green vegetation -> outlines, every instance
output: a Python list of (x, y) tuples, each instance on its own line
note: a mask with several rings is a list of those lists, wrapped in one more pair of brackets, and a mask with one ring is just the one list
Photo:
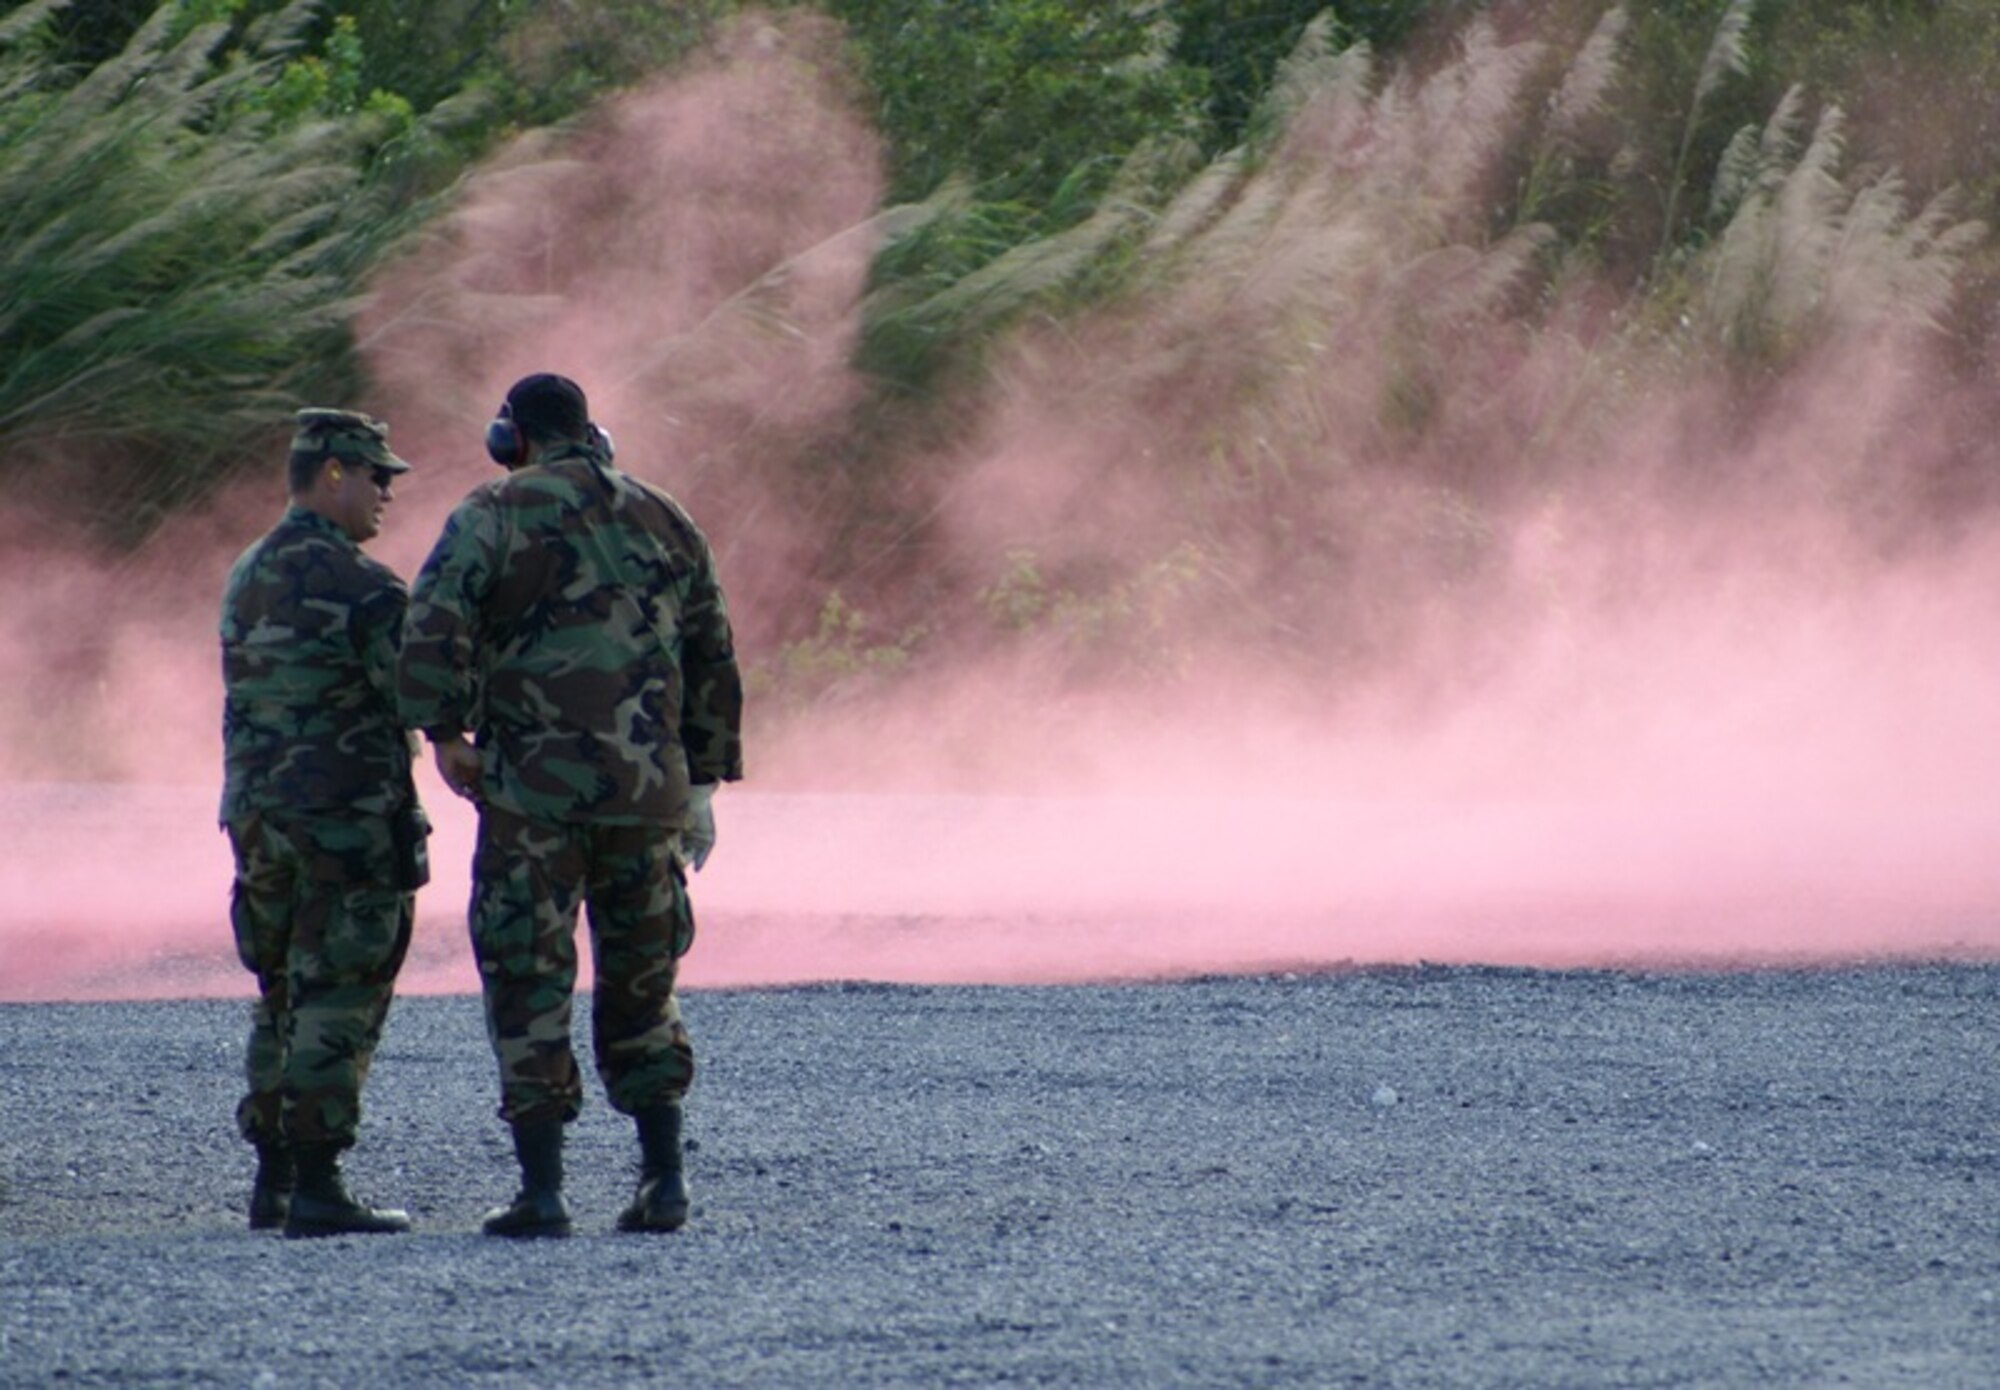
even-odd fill
[[(1945, 104), (1985, 112), (2000, 63), (2000, 9), (1976, 0), (1552, 1), (1526, 31), (1515, 7), (1456, 0), (937, 0), (792, 0), (845, 24), (856, 100), (881, 131), (896, 217), (873, 263), (854, 361), (873, 390), (823, 456), (870, 461), (855, 490), (908, 512), (865, 533), (909, 538), (909, 565), (937, 563), (923, 532), (951, 496), (953, 432), (981, 421), (999, 382), (1050, 380), (1157, 427), (1112, 472), (1148, 469), (1177, 503), (1150, 548), (1121, 548), (1104, 536), (1006, 537), (925, 577), (923, 604), (958, 604), (947, 623), (897, 599), (903, 560), (833, 556), (822, 591), (775, 619), (765, 688), (801, 699), (895, 677), (945, 641), (1029, 644), (1078, 670), (1115, 667), (1169, 679), (1190, 668), (1175, 616), (1233, 606), (1266, 639), (1360, 660), (1405, 638), (1403, 616), (1480, 577), (1506, 508), (1553, 492), (1551, 432), (1588, 440), (1635, 381), (1711, 374), (1750, 406), (1796, 363), (1851, 334), (1914, 333), (1973, 350), (1991, 308), (1992, 114), (1948, 130), (1924, 119)], [(381, 0), (32, 0), (0, 7), (0, 480), (44, 473), (73, 488), (105, 532), (130, 539), (264, 451), (299, 399), (366, 396), (349, 330), (355, 297), (502, 139), (575, 118), (611, 92), (681, 65), (740, 4), (457, 0), (418, 7)], [(1567, 352), (1579, 366), (1553, 375), (1533, 420), (1517, 420), (1500, 364)]]
[(745, 678), (749, 697), (774, 703), (781, 713), (794, 712), (823, 701), (859, 698), (878, 691), (883, 682), (906, 670), (926, 635), (920, 627), (908, 630), (893, 641), (870, 641), (868, 616), (850, 607), (837, 590), (822, 603), (813, 630), (803, 637), (781, 643), (769, 658), (752, 664)]
[(10, 474), (86, 451), (105, 468), (93, 498), (123, 525), (142, 529), (151, 516), (196, 494), (277, 414), (301, 383), (337, 379), (350, 368), (344, 350), (344, 298), (371, 253), (366, 234), (351, 216), (356, 162), (369, 141), (392, 131), (377, 113), (340, 127), (317, 119), (292, 60), (307, 7), (294, 5), (251, 26), (233, 43), (223, 22), (182, 23), (173, 8), (159, 10), (115, 55), (67, 83), (49, 60), (58, 38), (46, 21), (59, 5), (17, 7), (0, 34), (0, 257), (0, 437)]
[(361, 387), (347, 320), (362, 282), (436, 207), (438, 193), (507, 130), (569, 115), (619, 83), (672, 64), (700, 38), (718, 6), (349, 3), (339, 9), (310, 0), (32, 1), (0, 13), (0, 477), (44, 479), (25, 496), (64, 492), (80, 462), (88, 468), (90, 518), (112, 536), (137, 537), (264, 451), (298, 399), (351, 396)]

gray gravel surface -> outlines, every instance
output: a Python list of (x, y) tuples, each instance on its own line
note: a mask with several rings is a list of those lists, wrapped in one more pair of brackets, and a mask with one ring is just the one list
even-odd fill
[(399, 1000), (371, 1082), (364, 1141), (348, 1165), (357, 1192), (413, 1211), (415, 1235), (294, 1242), (242, 1229), (249, 1153), (230, 1133), (244, 1005), (236, 1001), (0, 1005), (0, 1383), (10, 1386), (1232, 1385), (1993, 1387), (2000, 1376), (2000, 966), (1964, 964), (1686, 974), (1422, 968), (1094, 987), (932, 988), (859, 985), (692, 993), (686, 1004), (706, 1068), (689, 1109), (696, 1219), (674, 1237), (613, 1234), (636, 1153), (597, 1089), (569, 1147), (576, 1239), (514, 1246), (476, 1234), (482, 1208), (511, 1194), (514, 1176), (475, 1000), (451, 996)]

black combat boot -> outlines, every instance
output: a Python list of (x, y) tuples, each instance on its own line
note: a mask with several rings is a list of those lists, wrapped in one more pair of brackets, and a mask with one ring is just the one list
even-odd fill
[(340, 1146), (328, 1144), (302, 1144), (295, 1147), (297, 1179), (282, 1233), (290, 1238), (355, 1234), (407, 1232), (412, 1226), (405, 1211), (369, 1208), (355, 1201), (345, 1189), (339, 1167)]
[(684, 1172), (681, 1141), (682, 1109), (678, 1100), (634, 1112), (642, 1154), (642, 1175), (632, 1203), (619, 1215), (618, 1228), (625, 1231), (672, 1231), (681, 1228), (689, 1217), (690, 1195)]
[(513, 1141), (523, 1180), (522, 1187), (511, 1205), (488, 1212), (482, 1223), (484, 1234), (512, 1238), (567, 1237), (572, 1229), (570, 1213), (562, 1195), (564, 1127), (561, 1120), (546, 1120), (513, 1127)]
[(256, 1145), (258, 1161), (248, 1208), (249, 1226), (252, 1230), (277, 1229), (285, 1223), (296, 1180), (296, 1169), (290, 1148), (275, 1140), (259, 1140)]

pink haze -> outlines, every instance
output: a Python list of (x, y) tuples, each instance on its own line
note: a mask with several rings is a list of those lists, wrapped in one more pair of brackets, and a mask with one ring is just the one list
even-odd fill
[[(752, 709), (749, 781), (718, 798), (721, 847), (694, 885), (701, 932), (685, 978), (696, 988), (827, 980), (1051, 982), (1427, 961), (1566, 967), (1757, 965), (1896, 957), (1991, 958), (2000, 947), (2000, 873), (1991, 808), (2000, 762), (2000, 528), (1985, 510), (1911, 537), (1891, 495), (1880, 534), (1847, 520), (1896, 456), (1986, 405), (1937, 387), (1908, 339), (1857, 335), (1828, 350), (1754, 425), (1724, 431), (1699, 380), (1665, 380), (1554, 453), (1589, 451), (1569, 487), (1498, 486), (1505, 529), (1477, 580), (1445, 587), (1408, 552), (1442, 542), (1436, 500), (1418, 489), (1372, 492), (1340, 555), (1365, 654), (1270, 662), (1237, 628), (1243, 611), (1280, 632), (1305, 541), (1191, 561), (1196, 589), (1156, 679), (1071, 682), (977, 636), (943, 634), (940, 658), (888, 693), (826, 701), (805, 718)], [(761, 21), (737, 27), (698, 72), (621, 100), (572, 140), (523, 140), (473, 179), (453, 217), (382, 280), (357, 326), (398, 451), (415, 461), (373, 553), (412, 576), (456, 497), (488, 475), (479, 435), (509, 380), (548, 367), (582, 380), (625, 465), (685, 499), (715, 543), (749, 658), (768, 658), (835, 581), (834, 533), (855, 523), (838, 458), (801, 468), (864, 396), (849, 367), (869, 259), (882, 234), (880, 150), (825, 62), (821, 26)], [(214, 608), (229, 563), (282, 505), (273, 473), (172, 524), (138, 555), (113, 561), (37, 518), (0, 513), (9, 599), (0, 621), (0, 1000), (244, 993), (227, 932), (229, 854), (213, 820), (220, 771)], [(1227, 372), (1148, 376), (1147, 348), (1236, 330), (1255, 303), (1157, 300), (1158, 317), (1076, 325), (1063, 343), (1024, 329), (1000, 351), (992, 396), (949, 456), (897, 461), (927, 489), (939, 570), (992, 577), (1025, 549), (1052, 573), (1175, 555), (1187, 479), (1157, 461), (1205, 459), (1238, 394)], [(1488, 323), (1463, 332), (1440, 405), (1426, 466), (1478, 470), (1594, 366), (1586, 333), (1529, 344)], [(471, 819), (425, 769), (421, 788), (439, 826), (407, 988), (475, 990), (462, 931)], [(1368, 450), (1389, 368), (1351, 352), (1311, 399), (1334, 437)], [(899, 622), (924, 617), (923, 595), (870, 593)], [(1240, 432), (1228, 440), (1229, 467), (1255, 464)]]

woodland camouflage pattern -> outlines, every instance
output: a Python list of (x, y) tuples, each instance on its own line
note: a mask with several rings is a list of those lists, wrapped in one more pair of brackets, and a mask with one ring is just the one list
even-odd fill
[(675, 845), (687, 818), (689, 784), (741, 777), (741, 688), (727, 613), (707, 542), (681, 508), (664, 494), (619, 471), (592, 445), (549, 445), (538, 462), (475, 490), (454, 510), (415, 585), (398, 675), (405, 721), (438, 739), (474, 729), (481, 757), (480, 823), (469, 918), (490, 1036), (500, 1068), (503, 1118), (517, 1125), (575, 1117), (583, 1098), (570, 1036), (579, 907), (587, 901), (596, 977), (593, 1007), (597, 1067), (613, 1107), (627, 1113), (679, 1098), (693, 1079), (694, 1057), (674, 993), (678, 960), (692, 943), (693, 921)]
[(484, 803), (542, 822), (684, 826), (690, 782), (733, 781), (741, 776), (741, 687), (728, 617), (707, 541), (670, 497), (612, 467), (602, 455), (582, 443), (552, 446), (541, 462), (477, 488), (455, 509), (414, 585), (397, 685), (404, 721), (435, 736), (477, 731)]
[(386, 817), (415, 802), (408, 734), (394, 712), (395, 667), (408, 593), (394, 573), (369, 557), (333, 522), (294, 504), (274, 529), (240, 556), (229, 575), (222, 604), (221, 635), (225, 698), (223, 724), (225, 779), (219, 817), (226, 823), (253, 811), (348, 811)]
[(230, 914), (239, 958), (259, 981), (246, 1055), (247, 1092), (236, 1111), (239, 1131), (252, 1142), (326, 1143), (345, 1148), (354, 1143), (361, 1116), (360, 1094), (392, 999), (394, 981), (408, 950), (414, 915), (414, 892), (405, 890), (390, 822), (378, 817), (266, 815), (252, 812), (227, 826), (238, 866)]
[(291, 443), (292, 454), (323, 455), (366, 467), (380, 468), (395, 475), (408, 471), (409, 465), (390, 451), (387, 445), (388, 425), (360, 412), (309, 407), (296, 413), (297, 428)]
[(409, 736), (394, 715), (393, 675), (407, 592), (392, 571), (372, 560), (332, 521), (296, 505), (234, 564), (225, 589), (220, 628), (225, 695), (223, 726), (225, 781), (220, 811), (236, 861), (230, 916), (239, 957), (259, 982), (246, 1055), (248, 1091), (237, 1110), (238, 1128), (253, 1142), (352, 1144), (360, 1118), (360, 1094), (410, 939), (415, 889), (427, 878), (423, 821), (411, 777)]
[(627, 1114), (683, 1096), (693, 1081), (695, 1057), (675, 996), (678, 962), (691, 946), (695, 924), (670, 836), (655, 827), (537, 823), (489, 806), (480, 813), (470, 930), (481, 977), (488, 1030), (501, 1075), (501, 1117), (515, 1124), (577, 1117), (584, 1097), (571, 1042), (571, 1012), (578, 961), (575, 933), (580, 900), (587, 892), (596, 982), (592, 994), (592, 1035), (597, 1070), (613, 1109)]

